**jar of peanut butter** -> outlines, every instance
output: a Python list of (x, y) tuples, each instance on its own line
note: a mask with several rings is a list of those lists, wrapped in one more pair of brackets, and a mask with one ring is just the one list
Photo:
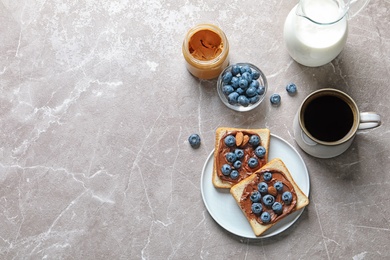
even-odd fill
[(229, 62), (228, 56), (229, 52), (229, 46), (227, 38), (222, 30), (216, 26), (211, 24), (199, 24), (189, 30), (184, 40), (182, 48), (183, 55), (186, 61), (186, 66), (189, 72), (196, 77), (202, 79), (212, 79), (218, 77), (224, 68), (228, 66)]

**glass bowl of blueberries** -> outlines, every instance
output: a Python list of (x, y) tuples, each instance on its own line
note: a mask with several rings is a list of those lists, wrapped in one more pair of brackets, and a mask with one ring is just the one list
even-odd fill
[(217, 84), (217, 89), (219, 97), (226, 106), (236, 111), (244, 112), (249, 111), (257, 107), (261, 103), (265, 96), (268, 88), (267, 80), (263, 72), (256, 66), (250, 63), (236, 63), (225, 68), (218, 77)]

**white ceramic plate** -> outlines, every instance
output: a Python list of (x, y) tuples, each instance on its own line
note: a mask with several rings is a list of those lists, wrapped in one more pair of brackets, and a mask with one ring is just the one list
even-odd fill
[[(212, 181), (212, 172), (214, 160), (212, 151), (208, 157), (203, 167), (201, 178), (201, 191), (203, 200), (206, 207), (212, 217), (221, 227), (234, 234), (241, 237), (254, 239), (259, 238), (264, 238), (274, 236), (282, 232), (291, 226), (300, 216), (303, 212), (304, 208), (289, 215), (281, 220), (271, 228), (258, 237), (255, 236), (251, 227), (238, 205), (227, 189), (218, 189), (213, 186)], [(269, 160), (276, 158), (281, 158), (289, 170), (296, 183), (305, 194), (309, 197), (310, 184), (309, 175), (305, 164), (302, 158), (295, 149), (287, 142), (283, 139), (275, 135), (271, 134), (269, 153)]]

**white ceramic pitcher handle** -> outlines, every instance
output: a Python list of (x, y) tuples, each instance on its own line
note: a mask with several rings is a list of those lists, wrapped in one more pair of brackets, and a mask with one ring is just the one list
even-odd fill
[(360, 123), (358, 129), (360, 130), (369, 129), (377, 127), (381, 124), (381, 119), (380, 115), (374, 112), (363, 112), (361, 113), (360, 114)]

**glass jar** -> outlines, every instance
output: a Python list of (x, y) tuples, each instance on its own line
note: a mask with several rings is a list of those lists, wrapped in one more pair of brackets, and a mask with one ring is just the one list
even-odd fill
[(199, 24), (189, 30), (183, 42), (182, 49), (183, 55), (186, 61), (186, 66), (189, 72), (194, 76), (201, 79), (210, 79), (217, 78), (222, 71), (228, 66), (229, 62), (228, 56), (229, 54), (229, 46), (227, 38), (223, 31), (215, 25), (209, 24)]

